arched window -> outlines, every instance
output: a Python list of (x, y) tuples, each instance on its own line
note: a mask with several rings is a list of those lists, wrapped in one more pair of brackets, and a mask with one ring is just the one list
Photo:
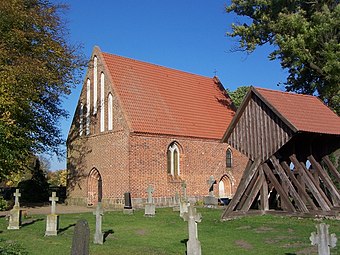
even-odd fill
[(167, 170), (169, 175), (175, 176), (179, 176), (180, 174), (180, 153), (178, 145), (176, 142), (174, 142), (169, 145), (167, 152)]
[(226, 152), (226, 166), (227, 168), (231, 168), (233, 164), (232, 153), (232, 151), (229, 147)]
[(113, 100), (111, 92), (108, 96), (108, 130), (112, 130), (113, 126), (113, 102), (112, 102)]
[(105, 94), (104, 91), (105, 81), (105, 77), (104, 73), (101, 73), (100, 82), (100, 91), (101, 95), (100, 100), (100, 131), (103, 132), (105, 131), (105, 120), (104, 122), (105, 116), (104, 98)]
[(97, 99), (98, 101), (97, 96), (97, 58), (95, 55), (93, 62), (94, 60), (93, 73), (93, 105), (94, 103), (93, 108), (93, 114), (96, 114), (97, 112)]
[(83, 103), (80, 103), (79, 114), (79, 135), (82, 136), (83, 134), (83, 117), (84, 117), (83, 115), (84, 107)]
[(90, 104), (91, 100), (90, 95), (91, 97), (91, 90), (90, 92), (91, 87), (90, 86), (91, 84), (90, 79), (87, 79), (87, 84), (86, 88), (87, 92), (86, 107), (86, 135), (89, 135), (90, 133), (90, 106), (91, 106)]

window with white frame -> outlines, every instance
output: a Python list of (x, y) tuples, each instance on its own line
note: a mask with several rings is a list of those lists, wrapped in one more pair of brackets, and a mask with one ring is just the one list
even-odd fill
[(111, 93), (109, 93), (108, 98), (108, 130), (112, 130), (113, 126), (113, 98)]
[(175, 176), (179, 176), (180, 174), (180, 152), (178, 144), (175, 142), (174, 142), (170, 144), (167, 150), (167, 171), (169, 175)]
[(105, 131), (105, 111), (104, 100), (105, 94), (104, 90), (105, 86), (105, 76), (103, 72), (101, 73), (100, 82), (100, 94), (101, 92), (100, 101), (100, 131), (103, 132)]
[(97, 58), (95, 55), (93, 62), (94, 62), (93, 65), (93, 114), (96, 114), (97, 112), (97, 88), (98, 90), (97, 85)]
[(91, 93), (91, 89), (90, 85), (91, 85), (90, 79), (87, 79), (87, 85), (86, 87), (87, 91), (86, 108), (86, 126), (85, 131), (86, 135), (89, 135), (90, 133), (90, 117), (91, 97), (90, 99)]
[(82, 136), (83, 134), (83, 117), (84, 117), (83, 115), (84, 107), (83, 103), (80, 103), (79, 112), (79, 135)]

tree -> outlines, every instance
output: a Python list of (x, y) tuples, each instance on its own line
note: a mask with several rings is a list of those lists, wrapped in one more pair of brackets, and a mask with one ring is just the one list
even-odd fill
[(239, 86), (235, 91), (231, 91), (227, 89), (227, 93), (228, 93), (232, 100), (232, 101), (237, 108), (241, 105), (242, 102), (250, 87), (248, 86)]
[(83, 65), (83, 58), (79, 52), (79, 47), (70, 45), (66, 40), (67, 35), (64, 24), (61, 19), (61, 12), (66, 6), (52, 4), (47, 0), (7, 0), (0, 2), (0, 180), (13, 171), (26, 170), (31, 156), (43, 153), (62, 155), (63, 151), (60, 145), (64, 142), (62, 138), (59, 122), (61, 118), (67, 117), (68, 113), (61, 107), (62, 99), (70, 93), (71, 89), (76, 82), (78, 68)]
[(340, 5), (339, 1), (328, 1), (330, 0), (314, 1), (254, 0), (250, 1), (234, 0), (226, 9), (228, 13), (234, 12), (238, 15), (246, 17), (246, 22), (242, 24), (232, 24), (232, 32), (228, 33), (229, 36), (238, 38), (239, 42), (238, 48), (249, 53), (253, 52), (257, 47), (266, 44), (274, 45), (274, 50), (269, 56), (270, 60), (280, 59), (282, 68), (288, 69), (289, 74), (285, 83), (286, 90), (301, 93), (318, 95), (326, 104), (340, 115), (340, 10)]

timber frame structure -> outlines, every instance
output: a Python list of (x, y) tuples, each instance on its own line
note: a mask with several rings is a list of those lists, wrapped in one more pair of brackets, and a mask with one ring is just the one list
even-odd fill
[(340, 209), (340, 193), (338, 189), (340, 182), (340, 174), (332, 163), (328, 155), (340, 148), (340, 118), (328, 108), (317, 97), (251, 87), (228, 128), (222, 140), (245, 154), (250, 159), (235, 194), (221, 216), (222, 220), (249, 214), (283, 213), (301, 216), (317, 216), (321, 215), (338, 216)]

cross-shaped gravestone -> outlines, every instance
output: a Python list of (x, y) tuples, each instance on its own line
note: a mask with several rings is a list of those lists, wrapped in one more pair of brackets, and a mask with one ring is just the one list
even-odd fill
[(49, 197), (49, 201), (51, 201), (51, 213), (52, 215), (56, 214), (56, 202), (60, 200), (59, 199), (56, 195), (56, 192), (52, 192), (52, 197)]
[(209, 196), (214, 196), (214, 184), (216, 184), (216, 181), (212, 175), (208, 178), (210, 179), (207, 181), (209, 186)]
[(187, 195), (186, 190), (187, 186), (185, 181), (183, 181), (181, 185), (182, 189), (183, 196), (183, 200), (186, 201), (187, 199)]
[(96, 209), (93, 213), (96, 217), (96, 228), (94, 236), (94, 243), (97, 244), (103, 244), (103, 240), (102, 225), (102, 218), (104, 214), (104, 212), (102, 208), (102, 204), (99, 202), (97, 205)]
[(153, 202), (152, 195), (154, 191), (153, 187), (150, 185), (149, 185), (147, 189), (148, 196), (147, 201), (147, 203), (152, 204)]
[(16, 192), (13, 194), (15, 198), (15, 202), (14, 207), (19, 208), (20, 207), (19, 198), (20, 196), (21, 198), (21, 193), (19, 193), (19, 189), (16, 189)]
[(196, 212), (196, 210), (192, 204), (190, 204), (188, 209), (188, 213), (184, 213), (182, 217), (184, 220), (188, 222), (189, 239), (187, 243), (187, 255), (201, 255), (201, 245), (199, 240), (198, 239), (197, 223), (202, 221), (201, 220), (201, 214)]
[(333, 234), (329, 235), (329, 225), (324, 224), (326, 223), (322, 223), (316, 226), (317, 230), (317, 233), (313, 232), (312, 234), (311, 232), (310, 240), (312, 245), (317, 245), (318, 247), (318, 254), (321, 255), (329, 255), (330, 253), (330, 248), (334, 248), (336, 245), (337, 239), (335, 234)]

